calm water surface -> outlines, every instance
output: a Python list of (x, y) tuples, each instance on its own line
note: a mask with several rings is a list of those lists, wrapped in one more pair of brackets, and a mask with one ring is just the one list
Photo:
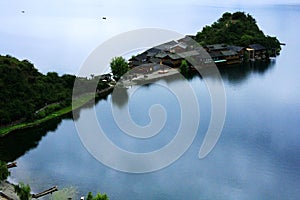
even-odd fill
[[(299, 83), (300, 73), (300, 62), (298, 58), (298, 51), (300, 43), (298, 37), (300, 31), (296, 29), (300, 15), (298, 7), (277, 7), (250, 8), (246, 11), (251, 12), (266, 32), (270, 32), (278, 36), (281, 41), (287, 43), (283, 48), (281, 55), (274, 61), (268, 64), (264, 63), (256, 63), (250, 65), (220, 70), (225, 86), (227, 98), (227, 113), (224, 128), (220, 139), (211, 153), (204, 159), (198, 160), (198, 152), (209, 124), (211, 107), (209, 94), (203, 80), (197, 76), (187, 80), (195, 91), (199, 104), (201, 118), (197, 136), (192, 145), (180, 159), (170, 166), (157, 172), (145, 174), (131, 174), (115, 171), (103, 165), (91, 156), (81, 143), (72, 119), (55, 120), (41, 127), (24, 131), (1, 139), (1, 159), (18, 162), (18, 167), (12, 170), (10, 180), (16, 182), (22, 181), (30, 184), (34, 192), (40, 191), (57, 184), (61, 188), (73, 186), (77, 188), (79, 195), (85, 195), (90, 191), (95, 192), (106, 192), (112, 200), (134, 199), (235, 199), (300, 199), (300, 191), (300, 87)], [(179, 106), (175, 96), (166, 89), (155, 84), (140, 88), (129, 100), (122, 102), (112, 101), (111, 96), (99, 101), (95, 107), (98, 119), (110, 139), (119, 146), (130, 151), (141, 152), (151, 151), (167, 144), (176, 132), (180, 118)], [(111, 110), (111, 103), (121, 109), (125, 109), (128, 103), (133, 120), (138, 124), (145, 125), (149, 123), (148, 110), (151, 105), (159, 103), (164, 106), (168, 116), (166, 125), (160, 134), (148, 140), (135, 140), (122, 133), (114, 122)], [(182, 83), (178, 80), (170, 80), (166, 83), (175, 87), (180, 87)], [(94, 108), (85, 108), (80, 111), (79, 115), (88, 110)], [(216, 8), (223, 11), (229, 10), (228, 8)], [(206, 8), (211, 9), (212, 13), (215, 8)]]

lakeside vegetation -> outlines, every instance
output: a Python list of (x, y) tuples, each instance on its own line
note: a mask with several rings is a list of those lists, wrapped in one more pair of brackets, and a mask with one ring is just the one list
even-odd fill
[[(107, 82), (98, 81), (98, 79), (94, 78), (89, 79), (85, 77), (77, 79), (80, 83), (80, 88), (77, 89), (77, 94), (73, 94), (73, 87), (76, 76), (67, 74), (60, 76), (55, 72), (50, 72), (45, 75), (41, 73), (35, 68), (33, 64), (26, 60), (21, 61), (11, 56), (0, 56), (0, 71), (1, 75), (0, 80), (0, 87), (1, 91), (0, 98), (0, 104), (1, 108), (0, 113), (0, 135), (4, 135), (14, 130), (35, 126), (61, 115), (71, 112), (71, 111), (80, 107), (91, 100), (95, 98), (94, 91), (87, 91), (91, 88), (90, 85), (97, 85), (97, 90), (102, 90), (110, 87)], [(72, 95), (79, 96), (74, 100), (72, 106)]]
[(206, 45), (217, 44), (237, 45), (239, 46), (246, 47), (252, 44), (260, 44), (267, 48), (270, 51), (274, 49), (278, 55), (281, 49), (279, 40), (275, 37), (270, 36), (264, 34), (262, 30), (258, 26), (256, 21), (250, 14), (246, 14), (243, 12), (239, 12), (231, 13), (227, 12), (222, 15), (222, 17), (215, 22), (209, 26), (205, 26), (201, 31), (196, 34), (195, 38), (197, 42), (204, 46)]
[[(0, 87), (1, 91), (0, 98), (0, 136), (8, 133), (14, 130), (21, 129), (38, 125), (56, 117), (70, 112), (74, 109), (78, 108), (95, 97), (91, 94), (96, 91), (87, 91), (91, 85), (97, 84), (97, 91), (110, 87), (109, 82), (103, 82), (91, 75), (91, 78), (84, 77), (76, 79), (80, 82), (81, 88), (76, 95), (79, 97), (75, 102), (76, 107), (72, 106), (72, 95), (74, 83), (76, 76), (68, 74), (60, 76), (55, 72), (49, 72), (45, 75), (41, 73), (35, 68), (33, 64), (26, 60), (21, 61), (8, 55), (4, 56), (0, 56)], [(266, 35), (259, 28), (254, 18), (249, 14), (242, 12), (231, 13), (227, 12), (210, 26), (205, 26), (202, 31), (197, 33), (195, 37), (196, 41), (202, 45), (217, 44), (237, 45), (245, 47), (255, 43), (263, 44), (268, 51), (268, 55), (273, 54), (279, 54), (281, 49), (280, 44), (277, 38)], [(123, 57), (114, 57), (110, 64), (113, 76), (117, 80), (130, 69), (127, 62)], [(186, 75), (188, 72), (188, 64), (184, 60), (179, 67), (182, 74)]]

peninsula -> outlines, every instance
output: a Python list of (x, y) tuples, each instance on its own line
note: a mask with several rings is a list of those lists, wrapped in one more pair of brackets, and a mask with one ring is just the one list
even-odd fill
[(0, 56), (0, 87), (1, 91), (0, 96), (0, 136), (8, 133), (14, 130), (35, 126), (54, 118), (70, 112), (74, 109), (78, 108), (94, 98), (94, 91), (86, 91), (87, 86), (96, 82), (98, 94), (105, 95), (109, 94), (112, 90), (114, 86), (115, 80), (119, 80), (127, 71), (131, 69), (131, 74), (128, 80), (132, 82), (137, 78), (142, 79), (150, 79), (151, 75), (155, 78), (169, 76), (163, 66), (181, 70), (179, 71), (184, 74), (193, 67), (187, 58), (199, 58), (199, 49), (188, 45), (190, 40), (195, 41), (202, 46), (209, 56), (204, 58), (200, 56), (201, 62), (210, 63), (214, 63), (219, 66), (238, 65), (243, 62), (262, 61), (267, 61), (272, 57), (279, 55), (281, 48), (278, 38), (266, 35), (259, 28), (254, 18), (249, 14), (242, 12), (226, 13), (210, 26), (206, 26), (199, 32), (196, 35), (188, 36), (176, 41), (171, 41), (149, 49), (144, 52), (132, 57), (128, 62), (121, 58), (114, 58), (111, 64), (112, 74), (97, 75), (93, 75), (89, 78), (86, 77), (78, 78), (82, 86), (82, 92), (76, 95), (78, 98), (72, 108), (72, 95), (75, 76), (67, 74), (60, 76), (55, 72), (49, 72), (45, 75), (41, 73), (27, 60), (20, 61), (14, 57), (8, 56)]

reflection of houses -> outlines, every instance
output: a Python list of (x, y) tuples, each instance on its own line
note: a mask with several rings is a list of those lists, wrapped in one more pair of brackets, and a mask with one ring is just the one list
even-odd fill
[(245, 50), (247, 50), (249, 54), (249, 58), (250, 60), (263, 59), (263, 60), (267, 59), (267, 49), (263, 46), (259, 44), (251, 44), (253, 45), (249, 45), (249, 47)]

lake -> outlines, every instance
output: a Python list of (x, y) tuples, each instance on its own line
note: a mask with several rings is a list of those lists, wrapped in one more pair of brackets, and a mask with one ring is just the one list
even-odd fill
[[(236, 67), (220, 69), (225, 88), (227, 105), (225, 124), (220, 138), (213, 150), (203, 159), (198, 159), (198, 153), (208, 127), (211, 115), (211, 106), (209, 93), (203, 80), (198, 75), (186, 80), (171, 79), (167, 81), (162, 80), (158, 82), (166, 84), (171, 87), (180, 88), (183, 81), (187, 81), (194, 90), (200, 110), (200, 122), (196, 137), (189, 149), (185, 152), (181, 158), (168, 167), (151, 173), (135, 174), (116, 171), (102, 164), (92, 156), (82, 144), (71, 116), (66, 116), (62, 119), (56, 119), (36, 128), (20, 131), (0, 139), (1, 149), (0, 160), (17, 161), (19, 166), (11, 170), (10, 181), (17, 182), (22, 181), (29, 184), (34, 192), (38, 192), (56, 185), (60, 188), (76, 187), (79, 196), (84, 196), (90, 191), (107, 193), (111, 200), (134, 199), (249, 199), (300, 199), (300, 97), (300, 62), (298, 58), (300, 42), (298, 38), (300, 32), (297, 28), (300, 17), (300, 6), (288, 6), (216, 7), (208, 6), (199, 8), (203, 13), (197, 11), (197, 7), (187, 6), (186, 11), (190, 11), (190, 16), (197, 16), (204, 19), (199, 23), (184, 24), (188, 33), (195, 30), (195, 26), (199, 28), (216, 20), (222, 12), (228, 11), (243, 10), (252, 14), (266, 34), (278, 35), (279, 40), (288, 45), (282, 47), (281, 55), (269, 63), (252, 63)], [(124, 101), (113, 101), (111, 94), (105, 99), (99, 100), (95, 107), (86, 107), (80, 110), (75, 120), (79, 120), (86, 112), (95, 109), (98, 120), (109, 139), (121, 148), (134, 152), (149, 152), (166, 145), (174, 136), (180, 122), (180, 110), (176, 96), (165, 88), (157, 84), (151, 84), (139, 88), (132, 96)], [(131, 117), (138, 125), (145, 125), (149, 123), (148, 109), (155, 104), (161, 104), (165, 109), (167, 116), (165, 127), (161, 130), (160, 134), (147, 140), (134, 139), (123, 133), (114, 121), (111, 109), (112, 104), (121, 110), (129, 106)]]

